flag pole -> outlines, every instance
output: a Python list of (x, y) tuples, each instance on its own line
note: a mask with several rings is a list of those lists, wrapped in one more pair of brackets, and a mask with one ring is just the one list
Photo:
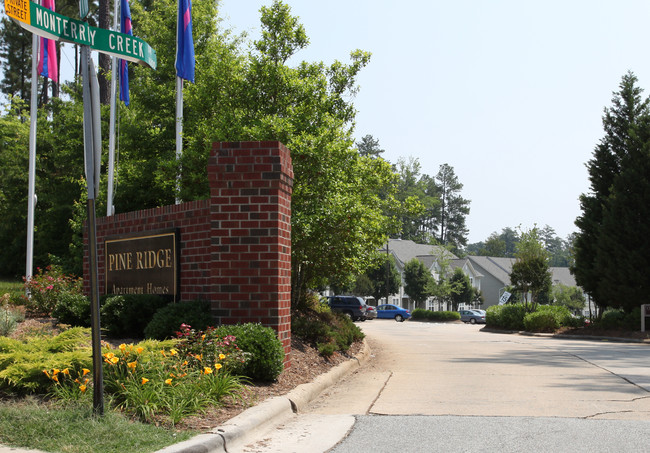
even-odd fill
[(32, 78), (30, 106), (30, 124), (29, 147), (28, 189), (28, 204), (26, 266), (26, 281), (30, 280), (33, 274), (33, 255), (34, 233), (34, 214), (36, 198), (35, 191), (35, 174), (37, 123), (38, 68), (38, 48), (40, 39), (36, 34), (32, 34)]
[(178, 172), (176, 176), (176, 204), (181, 203), (180, 194), (181, 170), (180, 163), (182, 152), (182, 142), (183, 120), (183, 79), (177, 76), (176, 79), (176, 159), (179, 166)]
[[(115, 149), (116, 98), (117, 80), (118, 75), (117, 67), (118, 61), (117, 57), (112, 57), (112, 71), (110, 103), (109, 144), (108, 180), (107, 193), (107, 217), (114, 214), (113, 192), (114, 190), (114, 171)], [(118, 0), (114, 0), (114, 13), (113, 30), (117, 32), (118, 26)]]

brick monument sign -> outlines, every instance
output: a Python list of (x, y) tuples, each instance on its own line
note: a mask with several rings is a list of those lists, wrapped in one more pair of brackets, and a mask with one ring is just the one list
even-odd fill
[[(209, 199), (125, 213), (97, 219), (98, 282), (100, 294), (159, 294), (171, 296), (177, 301), (210, 300), (215, 325), (253, 322), (274, 328), (282, 343), (287, 357), (290, 351), (291, 337), (290, 303), (291, 299), (291, 203), (293, 172), (289, 149), (279, 142), (222, 142), (213, 144), (208, 164)], [(90, 292), (88, 254), (84, 253), (84, 281), (86, 294)], [(84, 243), (87, 253), (88, 239), (85, 233)]]

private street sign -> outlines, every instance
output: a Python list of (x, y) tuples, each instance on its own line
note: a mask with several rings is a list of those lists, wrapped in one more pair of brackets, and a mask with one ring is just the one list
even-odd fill
[(63, 16), (28, 0), (4, 0), (6, 14), (17, 21), (22, 27), (35, 34), (49, 39), (85, 45), (99, 52), (141, 64), (155, 70), (157, 63), (156, 52), (151, 46), (141, 39), (130, 35), (100, 28), (93, 27), (82, 21)]

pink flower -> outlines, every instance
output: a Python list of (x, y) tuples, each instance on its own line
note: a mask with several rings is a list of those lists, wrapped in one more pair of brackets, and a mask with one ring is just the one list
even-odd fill
[(53, 285), (50, 285), (45, 288), (49, 290), (53, 289)]

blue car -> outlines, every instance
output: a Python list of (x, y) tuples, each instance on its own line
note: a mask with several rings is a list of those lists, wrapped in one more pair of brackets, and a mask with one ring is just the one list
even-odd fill
[(388, 304), (376, 306), (377, 318), (382, 319), (394, 319), (398, 322), (402, 322), (406, 319), (410, 318), (411, 314), (410, 314), (409, 310), (404, 309), (395, 305)]

